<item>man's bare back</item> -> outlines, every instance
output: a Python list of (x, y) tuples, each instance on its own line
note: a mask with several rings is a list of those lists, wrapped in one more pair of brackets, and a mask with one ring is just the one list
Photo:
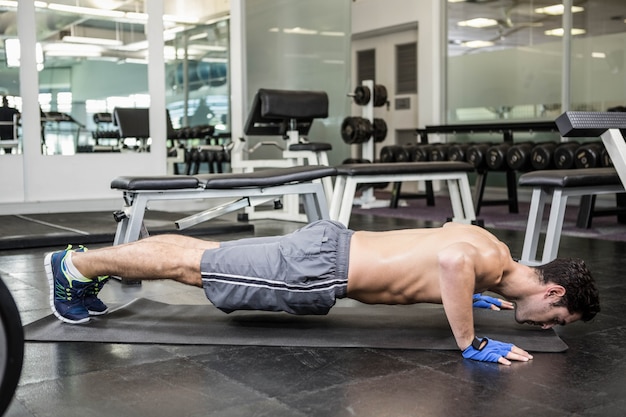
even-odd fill
[(448, 257), (460, 252), (471, 258), (473, 268), (474, 292), (485, 291), (497, 285), (505, 272), (512, 268), (513, 261), (508, 247), (482, 228), (458, 223), (446, 223), (443, 228), (414, 229), (380, 232), (357, 231), (353, 236), (351, 242), (348, 284), (348, 297), (370, 304), (410, 304), (426, 302), (442, 303), (442, 292), (440, 287), (441, 261)]

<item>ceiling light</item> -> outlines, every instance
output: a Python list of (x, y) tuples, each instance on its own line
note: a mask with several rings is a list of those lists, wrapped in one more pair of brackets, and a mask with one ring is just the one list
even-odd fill
[(592, 52), (591, 56), (594, 58), (598, 58), (603, 59), (601, 58), (606, 58), (606, 54), (602, 52)]
[(319, 33), (321, 34), (319, 35), (328, 36), (332, 36), (341, 37), (345, 36), (345, 34), (344, 32), (328, 31), (324, 31)]
[(122, 41), (113, 39), (97, 38), (90, 37), (74, 36), (68, 35), (70, 36), (65, 36), (61, 39), (65, 42), (84, 44), (89, 44), (107, 46), (120, 46), (123, 44)]
[(8, 7), (17, 8), (17, 1), (1, 0), (0, 1), (0, 7)]
[[(564, 28), (555, 28), (557, 29), (553, 29), (544, 31), (544, 34), (550, 36), (563, 36), (564, 32)], [(578, 28), (572, 28), (571, 30), (571, 34), (572, 36), (584, 34), (586, 33), (586, 30)]]
[[(560, 4), (556, 4), (554, 5), (535, 9), (535, 12), (540, 14), (555, 15), (562, 15), (564, 12), (564, 5)], [(584, 8), (579, 6), (572, 6), (571, 9), (572, 13), (575, 13), (584, 11)]]
[(468, 20), (458, 22), (458, 26), (468, 27), (479, 28), (483, 28), (488, 27), (495, 26), (499, 23), (496, 20), (488, 18), (476, 18)]
[(68, 5), (53, 3), (48, 4), (48, 9), (58, 11), (78, 14), (82, 15), (86, 15), (104, 17), (120, 18), (124, 17), (126, 13), (122, 11), (100, 9)]
[(283, 29), (283, 32), (289, 34), (313, 35), (318, 34), (318, 31), (309, 29), (305, 29), (300, 27), (295, 27), (293, 28), (287, 28)]
[(494, 42), (488, 41), (476, 40), (472, 40), (474, 41), (467, 41), (462, 43), (461, 45), (466, 47), (473, 48), (478, 48), (492, 46), (494, 45)]

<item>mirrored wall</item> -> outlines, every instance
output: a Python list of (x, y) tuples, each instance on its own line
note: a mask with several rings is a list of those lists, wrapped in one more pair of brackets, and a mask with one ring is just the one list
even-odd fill
[[(626, 95), (624, 65), (624, 52), (626, 45), (626, 12), (623, 0), (574, 0), (570, 17), (563, 14), (567, 11), (561, 2), (552, 0), (498, 0), (483, 2), (448, 0), (447, 12), (448, 34), (446, 116), (448, 123), (461, 123), (496, 120), (553, 120), (565, 110), (605, 111), (610, 108), (626, 105)], [(567, 51), (565, 39), (571, 41), (571, 55)], [(564, 28), (564, 22), (571, 26), (570, 34)]]
[[(39, 80), (39, 104), (41, 112), (41, 152), (45, 155), (69, 155), (94, 152), (145, 152), (150, 150), (150, 135), (147, 118), (136, 117), (132, 126), (117, 116), (116, 109), (135, 109), (143, 115), (151, 104), (148, 89), (148, 45), (146, 37), (147, 14), (145, 0), (55, 0), (51, 2), (35, 1)], [(164, 2), (164, 27), (167, 105), (171, 120), (170, 129), (207, 124), (214, 126), (216, 131), (227, 132), (229, 128), (228, 57), (228, 10), (218, 10), (216, 5), (196, 0), (189, 0), (182, 6), (176, 2)], [(0, 94), (7, 96), (9, 106), (14, 108), (3, 113), (22, 111), (19, 87), (19, 41), (15, 23), (18, 1), (0, 1), (0, 27), (3, 41), (0, 45), (0, 56), (4, 54), (4, 64), (0, 68)], [(19, 119), (13, 130), (19, 143), (21, 137)], [(10, 152), (21, 152), (18, 146)]]

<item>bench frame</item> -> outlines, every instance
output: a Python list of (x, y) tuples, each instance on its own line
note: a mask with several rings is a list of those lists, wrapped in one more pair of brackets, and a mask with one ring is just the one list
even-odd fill
[[(551, 261), (557, 257), (568, 198), (572, 196), (579, 196), (605, 194), (613, 194), (624, 191), (624, 186), (618, 184), (614, 185), (575, 187), (565, 187), (537, 186), (533, 189), (521, 259), (522, 264), (535, 265), (544, 264)], [(549, 202), (551, 206), (541, 260), (537, 259), (538, 245), (543, 226), (543, 217), (545, 206)]]
[(347, 226), (350, 218), (356, 190), (358, 184), (364, 184), (394, 182), (425, 181), (435, 181), (439, 180), (446, 181), (454, 215), (452, 221), (471, 223), (476, 220), (472, 195), (467, 173), (463, 171), (437, 172), (424, 172), (393, 174), (392, 173), (365, 175), (357, 175), (337, 174), (330, 209), (330, 218), (336, 220)]
[(308, 222), (330, 218), (327, 202), (322, 184), (318, 182), (301, 182), (263, 187), (248, 187), (224, 189), (212, 189), (203, 187), (171, 190), (123, 190), (124, 207), (122, 209), (123, 214), (117, 216), (119, 221), (114, 241), (114, 245), (135, 241), (147, 234), (143, 220), (149, 202), (154, 201), (222, 199), (236, 198), (236, 200), (221, 204), (174, 222), (179, 230), (184, 229), (245, 207), (252, 207), (269, 202), (281, 199), (284, 195), (300, 195)]

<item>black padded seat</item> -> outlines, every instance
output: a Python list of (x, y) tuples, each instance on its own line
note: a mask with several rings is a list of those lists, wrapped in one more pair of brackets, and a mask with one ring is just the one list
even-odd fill
[(435, 172), (469, 172), (474, 171), (474, 167), (469, 163), (463, 162), (445, 161), (443, 162), (418, 162), (396, 163), (353, 164), (346, 164), (337, 166), (337, 175), (357, 176), (362, 175), (406, 174), (411, 174)]
[(132, 190), (130, 191), (143, 190), (168, 190), (193, 189), (198, 188), (200, 183), (198, 179), (191, 176), (168, 175), (164, 176), (121, 176), (112, 180), (111, 185), (111, 189)]
[(287, 119), (292, 118), (297, 119), (320, 118), (324, 118), (328, 117), (328, 107), (329, 101), (327, 93), (322, 91), (305, 91), (289, 90), (259, 89), (257, 93), (258, 98), (261, 102), (261, 117), (268, 118)]
[(563, 188), (578, 187), (584, 187), (606, 185), (616, 185), (621, 183), (618, 174), (614, 168), (587, 168), (583, 169), (545, 170), (535, 171), (523, 174), (519, 177), (519, 186), (542, 186)]
[(313, 165), (282, 168), (274, 168), (245, 173), (227, 174), (211, 174), (197, 175), (196, 177), (205, 189), (224, 189), (258, 187), (266, 187), (295, 182), (305, 182), (336, 175), (336, 171), (335, 167)]
[(328, 143), (318, 142), (312, 142), (308, 143), (301, 143), (290, 145), (289, 148), (290, 151), (309, 151), (316, 152), (327, 151), (332, 150), (332, 145)]

